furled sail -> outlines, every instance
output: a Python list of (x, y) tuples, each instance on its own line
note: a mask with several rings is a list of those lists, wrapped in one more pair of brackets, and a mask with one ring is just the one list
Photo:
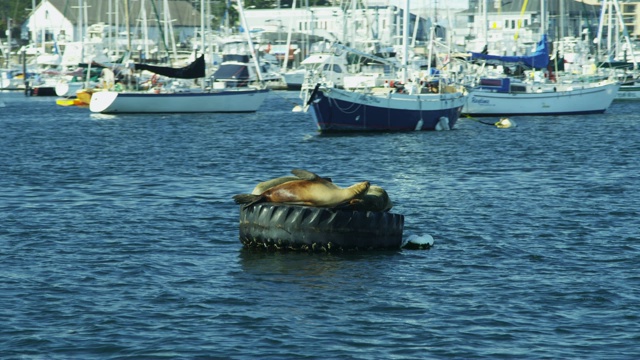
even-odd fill
[(161, 75), (173, 78), (190, 79), (201, 78), (205, 76), (205, 62), (204, 55), (202, 55), (192, 63), (182, 68), (177, 68), (157, 66), (145, 64), (135, 64), (135, 70), (145, 70)]
[(509, 63), (520, 64), (530, 68), (542, 69), (547, 67), (549, 61), (549, 51), (547, 35), (543, 33), (542, 39), (537, 44), (536, 49), (532, 54), (524, 56), (501, 56), (484, 54), (484, 53), (471, 52), (471, 60), (484, 60), (488, 63), (496, 63), (500, 64), (505, 63)]

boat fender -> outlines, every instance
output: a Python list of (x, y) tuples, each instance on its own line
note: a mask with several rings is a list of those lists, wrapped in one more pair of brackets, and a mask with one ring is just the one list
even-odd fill
[(308, 100), (306, 104), (307, 106), (310, 105), (318, 91), (320, 86), (320, 83), (317, 83), (310, 95)]
[(435, 128), (437, 131), (450, 130), (449, 121), (449, 119), (448, 118), (443, 116), (442, 118), (441, 116)]
[(515, 122), (511, 121), (509, 118), (503, 117), (497, 122), (493, 124), (498, 128), (503, 129), (514, 127), (516, 126)]

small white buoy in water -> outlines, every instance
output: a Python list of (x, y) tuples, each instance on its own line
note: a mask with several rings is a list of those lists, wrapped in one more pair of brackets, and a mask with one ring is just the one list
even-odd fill
[(292, 112), (302, 112), (302, 107), (300, 105), (296, 105), (292, 110)]
[(497, 128), (509, 128), (514, 127), (516, 126), (515, 122), (513, 122), (508, 118), (504, 117), (494, 124)]
[(402, 247), (410, 249), (427, 249), (433, 246), (434, 242), (435, 242), (432, 236), (428, 234), (420, 235), (420, 236), (412, 234), (405, 239), (403, 241)]

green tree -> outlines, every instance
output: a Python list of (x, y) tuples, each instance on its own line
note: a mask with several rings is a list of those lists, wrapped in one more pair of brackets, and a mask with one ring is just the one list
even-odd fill
[(0, 38), (6, 38), (6, 32), (9, 19), (11, 19), (11, 37), (19, 41), (20, 39), (20, 28), (27, 18), (31, 10), (32, 3), (31, 0), (2, 0), (0, 3)]

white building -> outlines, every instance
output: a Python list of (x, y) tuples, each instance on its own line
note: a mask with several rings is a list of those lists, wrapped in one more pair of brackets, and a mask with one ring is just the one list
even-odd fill
[[(466, 29), (460, 27), (456, 31), (456, 44), (471, 51), (480, 51), (487, 44), (489, 53), (499, 55), (508, 55), (523, 54), (538, 41), (543, 33), (548, 34), (551, 40), (558, 41), (570, 37), (579, 38), (584, 37), (593, 39), (598, 25), (600, 6), (591, 4), (584, 0), (545, 1), (544, 7), (540, 0), (524, 0), (502, 1), (470, 0), (468, 9), (457, 14), (459, 24), (466, 24)], [(546, 14), (541, 16), (542, 8)], [(483, 9), (484, 4), (488, 5)]]
[[(294, 32), (320, 36), (330, 41), (337, 41), (356, 48), (367, 48), (375, 44), (386, 46), (401, 45), (404, 9), (381, 2), (369, 1), (366, 8), (351, 8), (345, 11), (338, 7), (315, 7), (292, 9), (246, 9), (245, 14), (248, 25), (252, 30), (287, 33), (290, 29)], [(410, 29), (409, 38), (415, 38), (418, 43), (423, 43), (427, 41), (432, 20), (418, 16), (412, 12), (410, 18)]]
[[(130, 34), (129, 38), (135, 40), (145, 38), (152, 42), (160, 45), (165, 43), (168, 48), (171, 41), (182, 41), (193, 36), (201, 21), (201, 14), (187, 1), (167, 1), (168, 7), (156, 6), (149, 1), (129, 1), (129, 10), (125, 11), (125, 0), (42, 0), (31, 13), (28, 18), (22, 26), (22, 37), (29, 40), (33, 46), (50, 52), (54, 44), (83, 41), (102, 41), (104, 46), (113, 49), (119, 37), (127, 39), (127, 27)], [(103, 31), (103, 39), (98, 39), (97, 28)], [(94, 27), (90, 35), (90, 25), (103, 25)]]

